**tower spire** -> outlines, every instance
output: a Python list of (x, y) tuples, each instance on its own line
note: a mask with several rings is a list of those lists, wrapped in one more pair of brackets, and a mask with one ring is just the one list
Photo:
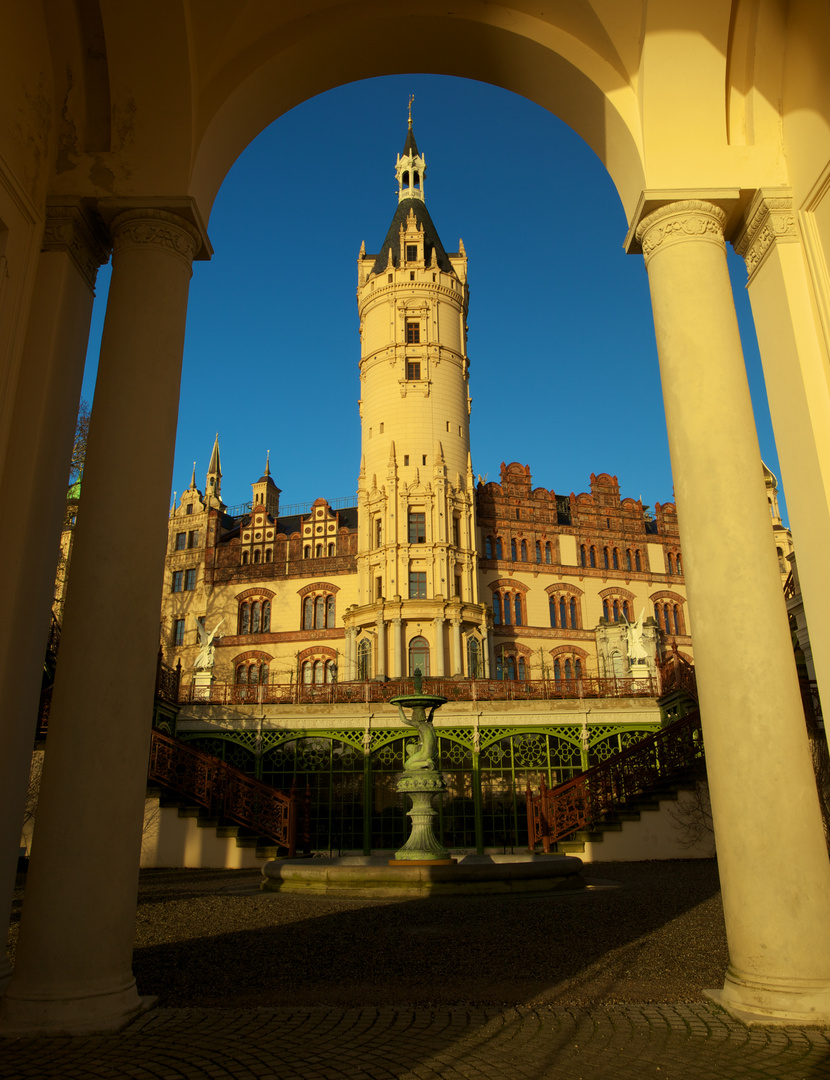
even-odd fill
[(412, 104), (415, 95), (410, 95), (409, 104), (407, 135), (402, 155), (398, 155), (396, 163), (396, 176), (398, 183), (398, 195), (399, 203), (405, 199), (416, 199), (424, 203), (424, 178), (426, 170), (426, 164), (424, 156), (419, 152), (412, 128)]
[(222, 475), (218, 437), (217, 431), (215, 438), (207, 473), (206, 482), (206, 501), (209, 506), (213, 500), (220, 505), (223, 505), (221, 499), (221, 479)]

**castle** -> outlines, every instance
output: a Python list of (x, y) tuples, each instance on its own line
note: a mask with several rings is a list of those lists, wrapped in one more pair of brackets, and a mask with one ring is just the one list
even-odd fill
[[(314, 845), (367, 851), (395, 845), (403, 823), (391, 781), (402, 760), (404, 735), (387, 701), (418, 668), (451, 700), (440, 719), (441, 762), (451, 788), (441, 816), (446, 843), (469, 848), (519, 843), (524, 825), (521, 801), (527, 781), (557, 783), (660, 727), (658, 662), (669, 650), (693, 658), (676, 506), (622, 498), (616, 475), (590, 475), (590, 492), (566, 495), (534, 486), (528, 465), (502, 464), (500, 483), (476, 481), (470, 454), (471, 395), (466, 326), (468, 305), (467, 252), (446, 252), (424, 200), (426, 166), (410, 124), (403, 151), (397, 159), (398, 204), (378, 254), (358, 254), (361, 456), (355, 505), (342, 507), (321, 497), (308, 506), (282, 508), (268, 459), (248, 504), (230, 509), (222, 499), (222, 468), (217, 434), (202, 493), (195, 476), (171, 510), (162, 612), (164, 661), (181, 672), (179, 737), (284, 790), (299, 780), (314, 789)], [(778, 513), (775, 477), (767, 469), (765, 479), (782, 575), (792, 543)]]

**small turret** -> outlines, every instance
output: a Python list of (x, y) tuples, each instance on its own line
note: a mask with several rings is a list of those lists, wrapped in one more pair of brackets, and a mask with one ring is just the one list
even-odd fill
[(254, 508), (260, 506), (264, 507), (267, 513), (276, 521), (279, 515), (279, 497), (282, 491), (275, 485), (270, 472), (270, 451), (267, 451), (265, 471), (258, 481), (252, 484), (252, 504)]
[(225, 508), (221, 498), (221, 480), (222, 476), (218, 436), (217, 431), (207, 473), (205, 502), (208, 507), (213, 506)]

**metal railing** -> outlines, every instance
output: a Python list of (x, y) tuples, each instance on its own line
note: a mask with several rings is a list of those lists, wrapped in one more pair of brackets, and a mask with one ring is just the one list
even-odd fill
[(290, 857), (296, 855), (298, 800), (295, 791), (288, 795), (248, 776), (240, 770), (153, 729), (148, 773), (148, 779), (206, 809), (212, 817), (229, 820), (246, 827), (288, 849)]
[[(179, 688), (179, 704), (272, 705), (382, 703), (398, 696), (415, 693), (412, 678), (386, 681), (359, 681), (316, 684), (296, 683), (273, 683), (253, 685), (215, 683), (208, 687), (190, 683)], [(658, 693), (657, 679), (609, 678), (584, 677), (580, 679), (505, 680), (465, 679), (460, 680), (428, 678), (429, 694), (441, 695), (452, 701), (546, 700), (619, 697), (656, 697)]]
[(528, 783), (526, 795), (529, 843), (531, 852), (541, 840), (545, 852), (550, 852), (551, 845), (617, 811), (630, 801), (653, 789), (661, 782), (682, 773), (704, 758), (703, 740), (699, 714), (697, 710), (567, 782), (550, 789), (542, 782), (538, 796), (533, 794)]

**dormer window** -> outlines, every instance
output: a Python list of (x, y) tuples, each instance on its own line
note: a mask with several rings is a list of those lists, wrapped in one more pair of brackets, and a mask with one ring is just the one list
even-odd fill
[(406, 260), (410, 262), (413, 261), (417, 261), (418, 257), (418, 248), (416, 244), (406, 244)]

